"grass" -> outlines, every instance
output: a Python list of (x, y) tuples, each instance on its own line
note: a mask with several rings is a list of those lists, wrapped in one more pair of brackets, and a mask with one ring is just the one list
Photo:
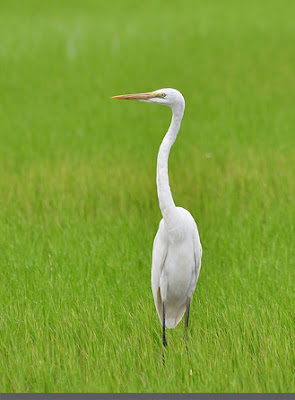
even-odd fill
[[(0, 21), (0, 87), (1, 91), (0, 114), (0, 390), (6, 392), (295, 392), (294, 308), (295, 170), (295, 80), (294, 71), (295, 9), (293, 1), (238, 2), (226, 1), (149, 2), (113, 1), (103, 4), (91, 0), (41, 3), (31, 0), (21, 3), (11, 0), (2, 2)], [(151, 246), (161, 216), (156, 198), (155, 173), (157, 151), (170, 119), (170, 111), (160, 106), (110, 100), (111, 95), (157, 89), (162, 87), (176, 87), (184, 93), (187, 105), (181, 132), (171, 153), (170, 176), (175, 202), (191, 211), (197, 221), (203, 246), (203, 263), (197, 290), (192, 303), (189, 337), (190, 358), (186, 355), (182, 340), (182, 325), (167, 333), (166, 369), (161, 364), (161, 328), (154, 308), (150, 286)]]

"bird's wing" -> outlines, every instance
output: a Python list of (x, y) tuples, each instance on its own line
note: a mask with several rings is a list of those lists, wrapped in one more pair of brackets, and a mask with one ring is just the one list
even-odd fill
[(196, 280), (198, 280), (199, 274), (201, 267), (202, 249), (201, 243), (198, 235), (197, 234), (194, 238), (194, 248), (195, 266), (196, 276)]
[(154, 240), (152, 255), (152, 264), (151, 283), (154, 300), (155, 304), (160, 320), (162, 321), (162, 302), (160, 292), (160, 281), (161, 275), (163, 270), (168, 249), (167, 241), (165, 235), (163, 223), (163, 219), (160, 223), (159, 228)]
[(198, 233), (193, 237), (194, 256), (195, 264), (195, 269), (193, 274), (193, 278), (191, 283), (189, 293), (189, 297), (193, 297), (192, 296), (196, 288), (197, 283), (201, 267), (202, 249)]

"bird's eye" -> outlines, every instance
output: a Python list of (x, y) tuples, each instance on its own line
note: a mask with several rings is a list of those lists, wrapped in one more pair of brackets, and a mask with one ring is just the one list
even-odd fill
[(158, 97), (163, 98), (167, 97), (166, 96), (166, 94), (164, 93), (160, 93), (159, 92)]

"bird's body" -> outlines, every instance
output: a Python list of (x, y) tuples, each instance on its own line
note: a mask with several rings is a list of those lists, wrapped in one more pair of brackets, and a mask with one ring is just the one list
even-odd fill
[(154, 300), (160, 320), (163, 322), (163, 299), (165, 302), (165, 324), (167, 328), (175, 328), (182, 318), (186, 309), (188, 298), (191, 298), (195, 290), (201, 264), (201, 247), (196, 223), (190, 213), (186, 210), (180, 207), (175, 207), (175, 216), (177, 220), (177, 234), (172, 235), (167, 232), (164, 219), (160, 221), (159, 228), (154, 241), (152, 259), (152, 276), (151, 281)]
[(185, 102), (181, 93), (174, 89), (161, 89), (153, 92), (130, 95), (114, 96), (118, 99), (135, 99), (146, 102), (151, 102), (169, 106), (172, 111), (172, 118), (171, 123), (159, 149), (157, 163), (157, 190), (160, 208), (163, 218), (160, 222), (158, 231), (154, 240), (152, 256), (152, 272), (151, 281), (154, 300), (157, 311), (163, 327), (163, 345), (167, 345), (165, 333), (165, 328), (175, 328), (182, 318), (186, 310), (185, 333), (186, 338), (189, 316), (190, 300), (195, 290), (201, 266), (202, 249), (197, 226), (193, 217), (187, 210), (175, 206), (169, 185), (168, 162), (170, 150), (178, 135), (185, 106)]

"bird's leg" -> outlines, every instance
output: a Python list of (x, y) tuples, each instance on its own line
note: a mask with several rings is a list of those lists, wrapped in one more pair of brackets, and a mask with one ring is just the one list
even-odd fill
[(190, 301), (191, 300), (189, 297), (187, 298), (186, 311), (185, 323), (184, 334), (184, 339), (185, 341), (187, 354), (189, 354), (188, 350), (187, 341), (187, 332), (189, 320)]
[[(162, 341), (164, 348), (167, 346), (167, 344), (165, 332), (165, 304), (163, 300), (163, 330)], [(162, 356), (163, 364), (165, 367), (165, 358), (164, 349), (162, 351)]]
[(165, 348), (167, 345), (166, 337), (165, 332), (165, 303), (163, 300), (163, 332), (162, 341)]

